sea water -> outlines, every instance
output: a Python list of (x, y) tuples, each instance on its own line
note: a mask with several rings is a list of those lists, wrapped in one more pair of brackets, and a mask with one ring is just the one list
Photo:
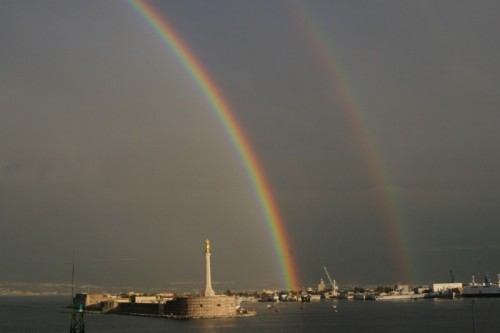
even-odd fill
[[(300, 303), (280, 303), (268, 308), (269, 303), (250, 303), (244, 304), (247, 308), (257, 310), (257, 315), (253, 317), (219, 319), (183, 320), (117, 315), (85, 314), (86, 333), (115, 332), (144, 333), (153, 332), (252, 332), (265, 333), (288, 332), (328, 332), (345, 333), (382, 332), (386, 333), (417, 332), (433, 333), (442, 332), (467, 332), (486, 333), (500, 332), (500, 299), (465, 299), (447, 300), (449, 299), (390, 301), (325, 300), (308, 304)], [(45, 333), (69, 332), (71, 314), (63, 307), (69, 303), (68, 297), (0, 297), (0, 333), (36, 332)]]

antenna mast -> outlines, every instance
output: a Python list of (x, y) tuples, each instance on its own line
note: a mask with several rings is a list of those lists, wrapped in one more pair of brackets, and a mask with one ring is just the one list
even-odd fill
[(71, 282), (72, 289), (71, 294), (72, 300), (71, 304), (72, 310), (71, 322), (70, 327), (70, 333), (85, 333), (84, 315), (83, 306), (81, 303), (78, 307), (75, 303), (74, 286), (75, 265), (74, 262), (74, 256), (73, 254), (72, 273), (72, 284)]

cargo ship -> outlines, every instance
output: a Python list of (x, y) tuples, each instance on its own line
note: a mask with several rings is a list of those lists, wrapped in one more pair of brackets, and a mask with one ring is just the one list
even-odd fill
[(470, 285), (463, 287), (462, 297), (500, 297), (500, 273), (497, 278), (497, 283), (492, 283), (487, 273), (484, 277), (484, 283), (476, 283), (473, 275), (472, 278), (472, 282)]

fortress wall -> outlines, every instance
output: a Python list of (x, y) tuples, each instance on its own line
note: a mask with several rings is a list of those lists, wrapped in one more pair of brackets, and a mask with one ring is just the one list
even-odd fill
[(98, 293), (77, 293), (74, 297), (74, 303), (78, 306), (83, 306), (86, 310), (90, 310), (99, 311), (101, 308), (101, 303), (111, 301), (115, 299), (111, 295)]
[(236, 317), (236, 297), (233, 297), (221, 295), (211, 296), (205, 297), (201, 296), (197, 297), (180, 297), (173, 301), (165, 303), (164, 308), (164, 314), (187, 318), (208, 318), (231, 317)]
[(156, 315), (160, 314), (160, 307), (158, 303), (154, 304), (150, 303), (120, 303), (116, 309), (117, 312), (123, 314), (139, 314)]

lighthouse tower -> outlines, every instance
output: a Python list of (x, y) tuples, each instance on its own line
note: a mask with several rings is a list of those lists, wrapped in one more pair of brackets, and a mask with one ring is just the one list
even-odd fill
[(205, 242), (206, 248), (205, 248), (206, 268), (206, 279), (204, 297), (211, 296), (215, 296), (215, 292), (212, 288), (211, 281), (211, 274), (210, 255), (211, 255), (210, 250), (210, 241), (207, 239)]

